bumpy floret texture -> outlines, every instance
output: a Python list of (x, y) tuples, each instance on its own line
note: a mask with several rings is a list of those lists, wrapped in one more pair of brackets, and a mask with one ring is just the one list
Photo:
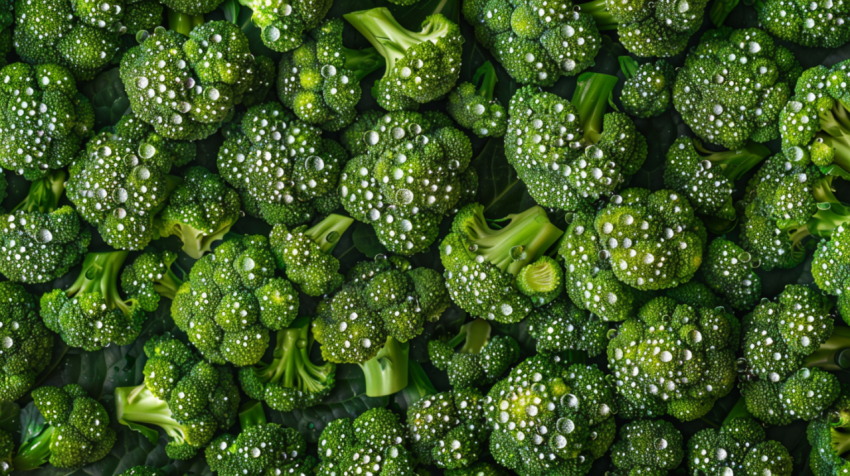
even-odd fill
[(814, 476), (826, 476), (850, 474), (850, 464), (846, 459), (846, 449), (848, 434), (848, 411), (850, 411), (850, 386), (843, 384), (840, 390), (840, 395), (835, 402), (834, 407), (827, 412), (823, 413), (810, 423), (807, 432), (807, 438), (812, 447), (808, 463)]
[(684, 456), (684, 441), (682, 435), (670, 422), (661, 420), (638, 420), (627, 424), (620, 428), (619, 433), (620, 439), (613, 445), (611, 454), (613, 466), (628, 474), (662, 474), (679, 466)]
[(149, 250), (135, 258), (133, 262), (124, 268), (121, 275), (121, 286), (123, 291), (132, 299), (136, 300), (141, 307), (148, 312), (152, 312), (156, 310), (163, 294), (171, 300), (175, 296), (177, 289), (182, 283), (171, 270), (171, 266), (177, 259), (177, 254), (171, 251), (165, 250), (161, 251)]
[(791, 97), (793, 87), (802, 70), (790, 51), (774, 42), (766, 32), (756, 29), (733, 30), (728, 28), (706, 31), (699, 44), (688, 56), (683, 67), (678, 70), (673, 89), (673, 103), (687, 124), (697, 136), (706, 141), (732, 149), (744, 145), (748, 139), (765, 142), (779, 137), (778, 118), (787, 100)]
[(298, 47), (304, 42), (304, 34), (317, 27), (328, 12), (333, 2), (332, 0), (309, 0), (289, 3), (285, 0), (252, 0), (249, 5), (254, 13), (252, 19), (257, 26), (262, 29), (262, 40), (267, 47), (278, 52), (286, 52)]
[(507, 112), (498, 99), (494, 98), (490, 100), (479, 94), (475, 85), (469, 82), (465, 82), (460, 84), (449, 93), (446, 109), (448, 114), (461, 126), (472, 131), (479, 137), (503, 137), (507, 129)]
[(749, 417), (735, 417), (725, 422), (719, 429), (707, 428), (694, 435), (688, 442), (688, 471), (693, 474), (722, 474), (727, 471), (747, 476), (758, 476), (767, 473), (778, 476), (790, 476), (792, 472), (793, 460), (785, 447), (773, 440), (768, 440), (764, 430), (759, 422)]
[(664, 175), (664, 182), (666, 186), (686, 196), (694, 207), (696, 214), (732, 221), (736, 220), (736, 212), (732, 198), (734, 183), (718, 170), (713, 170), (710, 162), (704, 160), (695, 146), (700, 144), (693, 139), (686, 137), (680, 137), (671, 146), (666, 155), (666, 165)]
[(672, 89), (675, 78), (675, 68), (663, 59), (655, 63), (646, 63), (640, 66), (632, 77), (626, 80), (620, 98), (626, 113), (635, 117), (646, 118), (661, 115), (669, 106), (672, 99)]
[(846, 251), (850, 242), (850, 229), (840, 227), (833, 234), (830, 240), (821, 242), (817, 245), (812, 262), (812, 274), (816, 284), (820, 290), (830, 295), (838, 296), (837, 307), (844, 321), (850, 321), (850, 279), (850, 256)]
[(704, 276), (707, 284), (733, 307), (737, 309), (751, 309), (761, 297), (761, 278), (754, 272), (750, 254), (734, 243), (723, 238), (716, 238), (709, 246), (703, 269)]
[[(271, 247), (279, 267), (286, 271), (287, 278), (297, 285), (302, 292), (311, 296), (320, 296), (331, 293), (341, 286), (344, 281), (344, 276), (339, 273), (340, 264), (338, 259), (331, 254), (324, 251), (316, 241), (305, 233), (307, 229), (306, 225), (301, 226), (290, 229), (280, 224), (275, 226), (269, 236)], [(328, 236), (335, 232), (331, 232), (327, 235), (318, 239), (327, 240), (340, 237)]]
[(38, 314), (38, 304), (36, 298), (27, 292), (21, 285), (7, 281), (0, 283), (0, 314), (0, 340), (4, 349), (0, 355), (0, 402), (12, 402), (24, 395), (34, 384), (39, 373), (43, 371), (50, 362), (54, 341), (53, 336), (43, 324)]
[(844, 45), (850, 38), (850, 6), (844, 2), (803, 3), (791, 0), (767, 0), (760, 3), (757, 9), (760, 23), (766, 30), (779, 39), (792, 42), (809, 47), (817, 47), (834, 48)]
[(407, 426), (412, 450), (422, 464), (435, 465), (441, 468), (452, 469), (469, 467), (478, 460), (480, 455), (484, 452), (489, 430), (484, 420), (483, 401), (484, 397), (475, 389), (447, 391), (425, 397), (415, 402), (407, 411)]
[[(484, 345), (479, 348), (464, 348), (457, 350), (448, 342), (437, 340), (429, 340), (428, 345), (428, 353), (432, 364), (439, 370), (446, 371), (451, 385), (456, 389), (475, 387), (491, 384), (500, 378), (520, 358), (520, 350), (519, 345), (513, 337), (496, 335), (487, 337)], [(467, 324), (471, 333), (482, 332), (479, 321)], [(481, 336), (467, 336), (466, 341), (481, 339), (486, 339)]]
[(571, 350), (586, 351), (591, 358), (605, 351), (608, 341), (607, 336), (608, 324), (604, 321), (577, 306), (569, 299), (562, 297), (550, 303), (532, 311), (528, 318), (528, 333), (537, 340), (537, 352), (561, 352)]
[(508, 476), (509, 474), (506, 470), (497, 464), (486, 462), (479, 462), (467, 468), (463, 468), (448, 470), (444, 471), (446, 476)]
[(209, 13), (216, 9), (224, 0), (158, 0), (164, 5), (173, 10), (193, 16)]
[(315, 458), (307, 455), (307, 443), (297, 430), (272, 423), (263, 423), (246, 428), (237, 436), (226, 434), (215, 439), (206, 450), (206, 462), (212, 470), (222, 476), (243, 476), (247, 474), (267, 474), (306, 475), (311, 474), (317, 463)]

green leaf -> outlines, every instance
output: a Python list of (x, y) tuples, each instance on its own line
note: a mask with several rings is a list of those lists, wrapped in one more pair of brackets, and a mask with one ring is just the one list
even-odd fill
[(98, 73), (93, 80), (78, 84), (80, 93), (90, 101), (95, 113), (95, 121), (94, 132), (98, 131), (104, 127), (115, 125), (123, 115), (127, 114), (130, 109), (130, 104), (119, 74), (119, 67)]
[(639, 66), (638, 62), (629, 56), (620, 56), (618, 58), (622, 72), (627, 80), (632, 78), (636, 73)]
[(361, 222), (357, 222), (352, 236), (353, 242), (358, 251), (370, 259), (379, 254), (387, 254), (388, 252), (384, 246), (380, 243), (373, 226)]
[(473, 161), (471, 165), (476, 168), (479, 178), (479, 186), (476, 197), (477, 202), (484, 206), (484, 210), (490, 216), (501, 218), (510, 214), (519, 212), (533, 205), (533, 201), (528, 193), (525, 185), (518, 177), (513, 167), (506, 158), (504, 145), (502, 139), (490, 139), (482, 151)]
[(727, 17), (737, 5), (739, 0), (715, 0), (709, 12), (709, 16), (713, 24), (718, 27), (723, 26), (724, 23)]
[(42, 431), (47, 423), (42, 415), (35, 406), (32, 401), (20, 410), (19, 416), (20, 428), (20, 434), (17, 447), (31, 440), (42, 433)]
[(821, 172), (825, 175), (830, 176), (834, 176), (839, 177), (846, 180), (850, 180), (850, 172), (837, 165), (833, 164), (828, 166), (820, 167)]
[(238, 0), (225, 0), (220, 6), (224, 13), (225, 19), (230, 22), (236, 24), (238, 21), (239, 14), (241, 6)]

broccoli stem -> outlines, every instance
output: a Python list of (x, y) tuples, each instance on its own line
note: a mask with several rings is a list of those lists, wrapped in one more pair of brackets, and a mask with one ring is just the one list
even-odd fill
[(835, 454), (840, 456), (850, 451), (850, 433), (846, 432), (843, 427), (834, 427), (830, 429), (830, 442)]
[(713, 152), (707, 149), (699, 142), (695, 140), (695, 148), (702, 158), (710, 162), (713, 167), (719, 167), (723, 176), (733, 182), (738, 180), (745, 174), (771, 154), (771, 151), (765, 146), (751, 140), (742, 148), (720, 152)]
[(530, 264), (524, 268), (523, 275), (527, 289), (535, 292), (546, 293), (554, 291), (557, 287), (561, 285), (560, 274), (560, 270), (556, 269), (557, 264), (551, 260), (539, 260)]
[(224, 222), (219, 229), (213, 230), (200, 230), (184, 223), (179, 224), (174, 227), (175, 234), (183, 243), (182, 250), (195, 260), (199, 259), (205, 254), (211, 251), (212, 244), (219, 240), (223, 239), (233, 225), (233, 222)]
[(850, 327), (842, 326), (837, 326), (828, 340), (804, 360), (804, 366), (809, 368), (816, 367), (826, 370), (833, 371), (850, 369)]
[(12, 465), (15, 471), (27, 471), (36, 469), (44, 465), (48, 462), (50, 455), (50, 443), (55, 427), (48, 424), (40, 434), (24, 443), (19, 449), (12, 460)]
[(490, 61), (487, 61), (479, 67), (474, 74), (473, 77), (472, 83), (477, 85), (480, 83), (479, 89), (477, 90), (476, 94), (484, 98), (488, 101), (492, 101), (494, 96), (495, 87), (498, 80), (495, 69)]
[(185, 441), (186, 429), (174, 419), (167, 402), (154, 395), (144, 384), (132, 387), (118, 387), (115, 391), (115, 397), (116, 417), (120, 423), (128, 426), (133, 430), (142, 432), (155, 445), (158, 438), (158, 432), (144, 425), (152, 425), (163, 429), (167, 435), (171, 437), (175, 443), (181, 444)]
[(572, 105), (577, 109), (580, 125), (584, 132), (585, 146), (597, 143), (601, 136), (604, 117), (613, 91), (619, 78), (614, 76), (598, 73), (585, 73), (579, 76), (577, 86), (571, 101)]
[[(714, 26), (718, 27), (722, 26), (726, 18), (737, 5), (740, 0), (716, 0), (710, 9), (709, 16)], [(756, 1), (753, 5), (758, 11), (764, 3), (760, 1)]]
[(456, 337), (449, 342), (449, 346), (456, 347), (462, 339), (465, 343), (457, 353), (478, 354), (489, 343), (492, 329), (489, 323), (483, 319), (477, 319), (462, 326), (461, 331)]
[(168, 17), (169, 29), (176, 31), (186, 36), (189, 36), (189, 34), (194, 27), (204, 24), (204, 19), (203, 15), (197, 15), (193, 16), (178, 12), (172, 9), (168, 9)]
[(128, 251), (120, 250), (110, 252), (88, 253), (83, 262), (82, 269), (77, 279), (66, 291), (66, 295), (70, 298), (78, 294), (98, 292), (104, 299), (109, 310), (118, 308), (126, 315), (131, 314), (130, 308), (120, 295), (118, 285), (121, 268), (129, 253)]
[(601, 31), (617, 29), (619, 24), (607, 8), (607, 0), (594, 0), (590, 2), (579, 4), (581, 14), (588, 14), (593, 17), (598, 29)]
[(238, 415), (242, 431), (253, 426), (262, 425), (266, 424), (267, 422), (262, 402), (255, 400), (249, 400), (240, 407)]
[(379, 397), (393, 394), (405, 388), (409, 382), (409, 342), (402, 343), (389, 336), (385, 344), (375, 357), (364, 363), (358, 364), (364, 372), (366, 383), (366, 395), (372, 397)]
[[(837, 202), (823, 202), (818, 204), (818, 211), (808, 220), (804, 229), (811, 235), (823, 238), (829, 238), (838, 227), (846, 225), (850, 222), (850, 212), (845, 205)], [(791, 236), (795, 239), (799, 232)]]
[(310, 332), (310, 319), (304, 316), (296, 319), (289, 328), (283, 329), (277, 332), (272, 362), (268, 364), (261, 362), (254, 367), (257, 377), (263, 384), (274, 383), (289, 388), (297, 388), (308, 393), (320, 393), (328, 387), (328, 379), (335, 369), (334, 365), (330, 363), (316, 365), (310, 360), (309, 356), (314, 340)]
[(385, 59), (379, 54), (375, 48), (365, 48), (361, 50), (356, 50), (342, 47), (345, 60), (344, 68), (354, 73), (356, 80), (359, 81), (380, 68), (385, 65)]
[(19, 211), (49, 213), (55, 211), (58, 207), (58, 203), (65, 188), (65, 182), (67, 178), (67, 174), (64, 170), (58, 169), (50, 172), (42, 178), (32, 182), (27, 197), (13, 209), (11, 213)]
[(836, 100), (834, 107), (830, 110), (820, 112), (819, 117), (819, 122), (822, 132), (816, 136), (823, 140), (826, 144), (835, 149), (833, 162), (846, 171), (850, 171), (850, 114), (844, 104)]
[(305, 231), (305, 235), (318, 245), (322, 252), (327, 254), (332, 252), (341, 237), (353, 222), (352, 218), (336, 214), (331, 214), (317, 224)]

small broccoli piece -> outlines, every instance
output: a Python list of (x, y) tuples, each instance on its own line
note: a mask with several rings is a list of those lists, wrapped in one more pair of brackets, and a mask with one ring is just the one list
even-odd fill
[(521, 321), (528, 315), (540, 298), (538, 292), (549, 293), (552, 289), (552, 273), (542, 267), (522, 275), (523, 268), (534, 267), (539, 260), (549, 260), (542, 255), (562, 236), (563, 232), (552, 224), (543, 208), (536, 206), (518, 214), (512, 214), (497, 222), (502, 227), (494, 230), (483, 214), (484, 206), (473, 202), (461, 209), (457, 214), (452, 225), (452, 232), (443, 241), (440, 247), (440, 255), (445, 271), (446, 283), (453, 301), (470, 314), (499, 322), (512, 323)]
[(43, 295), (40, 301), (41, 316), (47, 328), (57, 333), (70, 347), (78, 347), (90, 352), (98, 350), (111, 344), (124, 345), (132, 343), (138, 335), (147, 316), (141, 303), (135, 299), (123, 299), (119, 292), (119, 283), (121, 268), (128, 254), (127, 250), (86, 254), (79, 276), (67, 290), (57, 289)]
[[(12, 402), (22, 397), (35, 384), (37, 376), (50, 364), (54, 340), (53, 335), (47, 329), (38, 315), (38, 304), (35, 296), (31, 295), (19, 284), (6, 281), (0, 283), (0, 335), (3, 351), (0, 355), (0, 402)], [(6, 454), (0, 450), (0, 455)]]
[(697, 281), (691, 281), (687, 283), (667, 291), (666, 295), (672, 298), (678, 302), (695, 308), (703, 308), (712, 309), (724, 305), (724, 301), (717, 297), (707, 285)]
[(188, 335), (189, 340), (207, 361), (221, 365), (229, 362), (238, 367), (253, 365), (260, 361), (269, 343), (269, 332), (283, 329), (289, 326), (298, 315), (299, 303), (296, 290), (288, 280), (274, 276), (275, 263), (267, 238), (260, 234), (227, 240), (217, 247), (213, 253), (204, 256), (193, 265), (188, 281), (180, 285), (172, 304), (172, 316), (177, 326)]
[(86, 252), (91, 240), (91, 232), (81, 224), (81, 220), (74, 208), (67, 206), (58, 207), (58, 203), (65, 186), (66, 173), (58, 169), (31, 183), (28, 196), (8, 214), (0, 215), (0, 248), (6, 256), (0, 260), (0, 271), (8, 280), (24, 283), (42, 283), (51, 281), (65, 275), (69, 269), (79, 263)]
[(158, 307), (161, 296), (174, 301), (178, 290), (184, 281), (171, 270), (172, 264), (177, 260), (177, 253), (166, 251), (148, 251), (137, 257), (132, 264), (126, 266), (121, 276), (121, 282), (122, 290), (132, 299), (136, 300), (145, 311), (152, 312)]
[(164, 138), (190, 140), (203, 139), (217, 131), (223, 123), (231, 119), (236, 105), (263, 102), (274, 78), (274, 68), (263, 67), (265, 60), (256, 59), (250, 52), (247, 36), (234, 24), (226, 21), (212, 21), (196, 27), (186, 36), (175, 31), (159, 27), (139, 45), (132, 48), (122, 56), (120, 73), (132, 108), (139, 119), (149, 124)]
[(219, 431), (228, 429), (235, 423), (240, 400), (239, 390), (229, 368), (215, 366), (203, 360), (184, 343), (167, 333), (160, 336), (153, 336), (144, 344), (144, 352), (148, 359), (144, 367), (144, 382), (137, 386), (115, 388), (116, 417), (120, 423), (140, 432), (156, 445), (159, 435), (158, 431), (150, 426), (161, 428), (171, 438), (165, 448), (169, 458), (182, 460), (191, 458), (208, 444)]
[[(520, 358), (519, 344), (510, 336), (492, 336), (490, 323), (482, 319), (477, 319), (462, 326), (456, 335), (447, 340), (428, 340), (428, 353), (433, 366), (440, 370), (447, 371), (450, 384), (457, 389), (474, 386), (486, 385), (494, 382)], [(464, 344), (460, 349), (456, 349), (461, 343)]]
[(435, 465), (440, 468), (451, 469), (467, 468), (477, 461), (482, 453), (486, 453), (486, 446), (489, 429), (484, 421), (483, 397), (478, 390), (471, 388), (440, 393), (419, 399), (407, 409), (407, 424), (412, 451), (423, 465)]
[(674, 142), (668, 151), (664, 179), (665, 186), (685, 195), (694, 206), (696, 214), (733, 223), (737, 216), (732, 197), (736, 181), (771, 154), (767, 147), (751, 141), (741, 148), (722, 152), (713, 152), (704, 148), (699, 140), (685, 137), (681, 137)]
[(616, 435), (614, 392), (602, 371), (596, 367), (579, 364), (568, 365), (555, 356), (539, 354), (524, 361), (512, 370), (509, 376), (493, 385), (485, 401), (486, 420), (491, 429), (490, 446), (491, 454), (500, 465), (526, 476), (559, 475), (582, 475), (588, 472), (594, 461), (607, 452)]
[(533, 310), (528, 318), (528, 332), (536, 341), (537, 352), (562, 352), (570, 350), (585, 351), (591, 358), (603, 352), (608, 344), (607, 334), (609, 325), (604, 321), (573, 304), (572, 300), (562, 297), (545, 306)]
[(285, 52), (295, 49), (302, 45), (305, 39), (305, 34), (318, 27), (332, 6), (333, 0), (302, 0), (298, 2), (284, 3), (278, 1), (260, 0), (238, 0), (240, 4), (248, 7), (253, 11), (252, 22), (262, 30), (261, 37), (266, 47), (278, 52)]
[(285, 54), (280, 63), (277, 81), (277, 90), (280, 101), (294, 112), (303, 121), (318, 126), (327, 131), (337, 131), (351, 124), (357, 115), (355, 107), (361, 98), (360, 80), (385, 65), (384, 60), (373, 47), (360, 50), (346, 48), (343, 44), (343, 20), (338, 18), (327, 20), (311, 31), (303, 44), (296, 49)]
[(31, 66), (25, 63), (15, 63), (4, 67), (0, 72), (4, 80), (0, 89), (0, 158), (0, 166), (32, 181), (42, 178), (52, 170), (63, 168), (74, 159), (83, 143), (91, 134), (94, 123), (94, 111), (87, 98), (78, 93), (75, 80), (68, 68), (55, 64), (42, 64), (38, 66)]
[(280, 224), (293, 227), (310, 222), (316, 214), (328, 214), (339, 208), (338, 187), (345, 162), (348, 158), (344, 149), (334, 140), (322, 137), (322, 129), (296, 119), (276, 101), (251, 107), (227, 138), (218, 153), (218, 168), (222, 177), (239, 192), (247, 212), (273, 225)]
[(367, 396), (380, 396), (389, 395), (404, 388), (408, 382), (409, 340), (421, 334), (425, 323), (436, 321), (451, 304), (442, 275), (429, 268), (414, 268), (404, 259), (379, 256), (374, 261), (357, 263), (349, 272), (342, 287), (333, 295), (325, 298), (320, 305), (312, 328), (315, 339), (320, 343), (323, 358), (328, 362), (359, 364), (365, 375)]
[[(465, 82), (458, 85), (450, 93), (448, 97), (447, 113), (459, 124), (466, 129), (470, 129), (479, 137), (503, 137), (507, 128), (507, 115), (505, 109), (494, 95), (495, 86), (498, 80), (495, 69), (490, 61), (486, 61), (482, 66), (478, 68), (473, 76), (472, 82)], [(476, 88), (480, 83), (480, 87)]]
[(216, 9), (224, 0), (157, 0), (170, 9), (184, 14), (194, 16), (209, 13)]
[(689, 474), (702, 475), (722, 474), (731, 470), (735, 475), (751, 476), (760, 476), (769, 474), (775, 476), (791, 476), (793, 467), (793, 459), (782, 444), (773, 440), (768, 440), (761, 424), (750, 416), (727, 418), (719, 429), (709, 428), (700, 431), (691, 437), (688, 443), (687, 456)]
[(809, 462), (812, 472), (816, 476), (830, 476), (844, 474), (850, 470), (850, 430), (850, 386), (842, 384), (839, 396), (832, 407), (810, 422), (807, 432), (808, 440), (812, 447)]
[[(440, 224), (448, 213), (474, 196), (477, 185), (477, 170), (471, 166), (472, 146), (466, 134), (453, 127), (448, 117), (438, 112), (422, 113), (402, 111), (389, 113), (377, 118), (359, 138), (358, 143), (349, 142), (349, 148), (359, 151), (346, 165), (340, 183), (340, 197), (345, 210), (355, 219), (373, 226), (379, 240), (391, 253), (411, 255), (425, 251), (437, 239)], [(367, 129), (355, 122), (358, 130)]]
[[(676, 73), (673, 66), (664, 60), (659, 60), (655, 63), (647, 63), (637, 66), (636, 62), (629, 57), (625, 57), (629, 63), (635, 63), (628, 68), (622, 68), (627, 78), (620, 96), (625, 112), (632, 116), (642, 118), (650, 118), (661, 114), (671, 105), (672, 89)], [(623, 65), (623, 60), (621, 56), (621, 65)]]
[(761, 278), (753, 271), (752, 256), (734, 243), (723, 238), (716, 238), (709, 246), (703, 269), (705, 280), (709, 287), (723, 297), (733, 308), (743, 310), (753, 308), (761, 297)]
[(612, 463), (618, 470), (617, 475), (657, 474), (661, 475), (679, 466), (685, 456), (683, 436), (670, 422), (661, 420), (639, 420), (628, 423), (620, 428), (619, 433), (620, 438), (612, 447), (611, 452)]
[(106, 242), (116, 249), (129, 250), (143, 250), (155, 236), (154, 217), (166, 205), (167, 199), (180, 182), (179, 178), (168, 175), (173, 166), (181, 166), (194, 159), (196, 152), (196, 144), (164, 139), (133, 115), (123, 116), (114, 129), (114, 133), (104, 131), (89, 141), (85, 150), (70, 168), (70, 178), (66, 184), (68, 197), (84, 219), (96, 227)]
[(16, 471), (29, 471), (40, 467), (48, 462), (55, 467), (75, 470), (100, 460), (108, 455), (117, 439), (115, 431), (109, 426), (110, 420), (109, 414), (100, 402), (88, 396), (85, 390), (78, 384), (70, 384), (60, 387), (43, 386), (32, 391), (32, 396), (36, 410), (42, 415), (46, 423), (39, 434), (22, 443), (12, 461), (12, 465)]
[(510, 476), (508, 472), (503, 468), (495, 464), (487, 462), (478, 462), (467, 468), (450, 469), (445, 471), (445, 476)]
[(458, 25), (439, 13), (426, 17), (419, 32), (409, 31), (400, 25), (386, 7), (344, 14), (344, 18), (362, 34), (386, 61), (384, 77), (376, 81), (372, 89), (372, 94), (380, 106), (389, 111), (414, 110), (422, 104), (436, 100), (447, 94), (455, 86), (460, 74), (462, 46), (464, 40)]
[(744, 146), (750, 138), (759, 143), (778, 138), (780, 130), (778, 126), (780, 113), (791, 95), (793, 86), (802, 70), (791, 52), (778, 44), (764, 31), (757, 29), (734, 30), (726, 27), (704, 33), (699, 44), (688, 56), (683, 67), (678, 70), (673, 89), (673, 100), (676, 110), (680, 112), (685, 122), (701, 140), (734, 149)]
[(542, 206), (574, 211), (580, 201), (610, 195), (640, 169), (647, 156), (647, 143), (628, 116), (619, 112), (606, 112), (610, 98), (617, 81), (617, 77), (596, 73), (590, 73), (581, 76), (571, 104), (555, 94), (541, 91), (538, 87), (525, 87), (516, 92), (510, 103), (508, 128), (505, 138), (505, 151), (507, 158), (527, 187), (532, 197)]
[(268, 238), (279, 268), (285, 270), (288, 278), (297, 285), (302, 292), (311, 296), (320, 296), (333, 292), (342, 285), (344, 278), (339, 272), (339, 261), (331, 254), (341, 236), (353, 222), (351, 218), (335, 214), (332, 214), (308, 229), (306, 225), (291, 229), (281, 224), (275, 226)]
[(521, 268), (516, 277), (516, 286), (520, 292), (531, 299), (534, 306), (539, 307), (547, 305), (559, 297), (564, 292), (564, 272), (562, 264), (548, 256), (541, 256), (539, 259)]
[(850, 240), (850, 226), (839, 225), (829, 241), (823, 241), (817, 245), (812, 263), (811, 270), (815, 283), (822, 292), (837, 297), (837, 308), (841, 317), (850, 324), (850, 278), (850, 259), (845, 251)]
[(850, 25), (846, 21), (850, 13), (850, 7), (842, 2), (836, 3), (826, 3), (802, 4), (780, 0), (759, 0), (754, 3), (760, 23), (768, 32), (780, 39), (809, 47), (837, 48), (850, 41)]
[(161, 237), (176, 236), (183, 242), (183, 251), (195, 259), (200, 259), (203, 254), (209, 252), (213, 243), (222, 239), (240, 217), (241, 203), (237, 192), (226, 185), (221, 177), (197, 165), (186, 170), (183, 181), (169, 197), (168, 203), (158, 216), (155, 225)]

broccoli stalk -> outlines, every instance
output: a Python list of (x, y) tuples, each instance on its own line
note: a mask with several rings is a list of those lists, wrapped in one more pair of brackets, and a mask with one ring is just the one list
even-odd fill
[(186, 36), (189, 36), (189, 34), (194, 27), (204, 24), (204, 15), (190, 15), (173, 10), (169, 8), (168, 11), (168, 21), (169, 29), (176, 31)]
[(619, 23), (611, 13), (607, 6), (607, 0), (594, 0), (590, 2), (580, 4), (580, 13), (592, 16), (596, 23), (597, 27), (600, 31), (613, 30), (618, 28)]
[(169, 262), (165, 262), (168, 271), (159, 278), (154, 277), (154, 291), (161, 296), (167, 298), (173, 302), (175, 299), (177, 291), (184, 282), (172, 271), (171, 266), (173, 261)]
[(364, 373), (366, 384), (366, 395), (372, 397), (379, 397), (393, 394), (407, 387), (409, 380), (409, 342), (402, 343), (392, 337), (388, 337), (384, 345), (375, 357), (363, 363), (358, 364)]
[(51, 453), (49, 448), (52, 435), (55, 429), (53, 425), (47, 424), (40, 434), (22, 444), (12, 460), (12, 467), (17, 471), (27, 471), (36, 469), (44, 465), (48, 462)]
[(584, 132), (584, 146), (598, 143), (603, 129), (603, 120), (613, 92), (618, 80), (615, 76), (597, 73), (585, 73), (578, 77), (577, 87), (570, 102), (577, 110), (581, 128)]
[(124, 315), (130, 315), (134, 312), (127, 303), (120, 295), (118, 285), (122, 266), (130, 251), (120, 250), (109, 252), (91, 253), (87, 254), (83, 262), (82, 269), (77, 279), (66, 291), (66, 295), (70, 298), (77, 295), (96, 292), (103, 297), (109, 309), (119, 308)]
[(791, 220), (777, 220), (777, 227), (789, 234), (789, 238), (795, 250), (800, 249), (802, 241), (807, 237), (812, 236), (823, 238), (829, 238), (838, 227), (850, 224), (850, 209), (840, 201), (833, 193), (832, 184), (834, 176), (825, 176), (812, 186), (812, 194), (818, 203), (818, 211), (803, 224), (799, 224)]
[(834, 154), (833, 163), (837, 165), (846, 171), (850, 172), (850, 113), (844, 103), (836, 100), (832, 109), (819, 112), (819, 121), (822, 132), (819, 132), (816, 137), (835, 150)]
[(262, 402), (255, 400), (250, 400), (240, 407), (238, 416), (241, 428), (243, 431), (254, 426), (267, 424), (267, 421)]
[(472, 84), (476, 85), (480, 85), (476, 92), (477, 95), (483, 98), (488, 102), (493, 100), (494, 96), (495, 87), (498, 81), (495, 68), (490, 61), (487, 61), (477, 69), (473, 75)]
[(464, 345), (456, 352), (460, 353), (478, 354), (484, 346), (486, 346), (490, 339), (492, 329), (490, 325), (486, 320), (481, 319), (477, 319), (463, 325), (456, 336), (446, 342), (446, 346), (453, 349), (462, 343)]
[(330, 254), (338, 243), (340, 238), (351, 225), (354, 221), (352, 218), (336, 214), (331, 214), (320, 222), (305, 231), (304, 235), (318, 245), (323, 254)]
[(115, 400), (116, 416), (119, 422), (127, 426), (133, 430), (142, 433), (152, 444), (156, 445), (159, 438), (158, 431), (146, 425), (152, 425), (162, 428), (171, 439), (174, 444), (185, 444), (188, 429), (176, 421), (166, 401), (157, 397), (143, 383), (136, 386), (115, 388)]
[(342, 53), (345, 59), (344, 68), (354, 73), (357, 83), (373, 72), (385, 65), (385, 61), (375, 48), (370, 47), (358, 50), (342, 47)]
[(61, 169), (57, 169), (51, 171), (43, 177), (32, 182), (27, 197), (14, 208), (11, 213), (19, 211), (49, 213), (55, 211), (58, 207), (58, 203), (65, 188), (65, 183), (67, 176), (66, 172)]
[(836, 326), (828, 340), (821, 345), (816, 351), (806, 357), (803, 365), (810, 368), (815, 367), (830, 371), (846, 370), (850, 369), (850, 327), (842, 326)]
[(759, 164), (767, 157), (771, 155), (771, 151), (765, 146), (751, 140), (743, 147), (738, 149), (728, 150), (721, 152), (714, 152), (705, 148), (700, 141), (694, 140), (694, 146), (704, 161), (704, 166), (707, 165), (714, 169), (719, 168), (721, 174), (733, 182), (738, 180), (755, 166)]

